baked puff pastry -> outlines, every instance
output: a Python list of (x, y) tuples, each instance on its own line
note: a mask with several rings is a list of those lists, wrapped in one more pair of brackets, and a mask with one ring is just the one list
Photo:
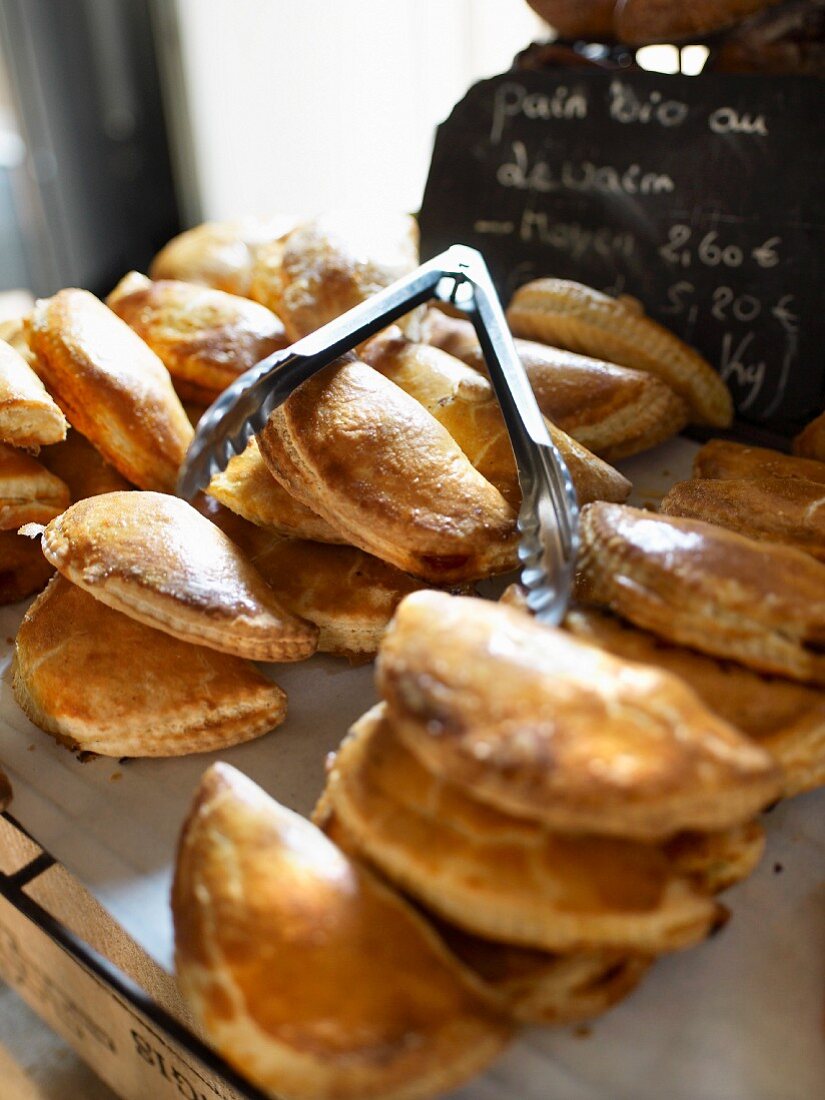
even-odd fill
[(41, 381), (18, 351), (4, 340), (0, 340), (0, 442), (37, 451), (39, 447), (57, 443), (65, 438), (67, 427), (65, 418), (46, 390)]
[(491, 1007), (479, 985), (414, 910), (331, 842), (314, 825), (277, 803), (233, 768), (218, 763), (203, 776), (180, 840), (172, 894), (176, 972), (183, 993), (216, 1050), (259, 1088), (284, 1100), (369, 1100), (420, 1100), (449, 1090), (485, 1066), (501, 1051), (512, 1031), (502, 1015)]
[(311, 333), (414, 269), (418, 263), (418, 229), (413, 217), (374, 215), (368, 218), (335, 214), (302, 223), (280, 240), (257, 250), (248, 296), (273, 310), (284, 323), (291, 342)]
[(186, 395), (206, 398), (207, 405), (241, 374), (272, 353), (288, 345), (283, 325), (273, 313), (256, 302), (215, 289), (174, 280), (152, 281), (134, 270), (125, 276), (106, 299), (108, 306), (142, 338), (164, 363), (177, 387), (182, 383), (194, 388)]
[(347, 541), (330, 524), (293, 496), (278, 482), (268, 468), (261, 454), (257, 440), (252, 439), (241, 454), (232, 456), (225, 470), (213, 476), (208, 488), (208, 493), (225, 506), (253, 524), (288, 537), (334, 543)]
[(659, 505), (662, 514), (704, 520), (757, 540), (778, 543), (805, 552), (825, 563), (825, 483), (785, 477), (763, 477), (739, 479), (695, 479), (678, 483), (671, 488)]
[(748, 819), (778, 792), (778, 771), (768, 754), (707, 710), (694, 693), (677, 678), (659, 670), (619, 660), (556, 629), (541, 626), (521, 611), (485, 601), (426, 591), (410, 595), (401, 604), (383, 641), (377, 666), (377, 684), (397, 735), (431, 771), (505, 813), (535, 819), (554, 829), (595, 833), (649, 841), (688, 829), (724, 829)]
[(646, 316), (640, 302), (626, 297), (615, 299), (579, 283), (558, 279), (539, 279), (524, 285), (517, 290), (507, 311), (507, 319), (514, 334), (650, 373), (659, 378), (687, 402), (693, 422), (723, 427), (731, 423), (733, 415), (732, 398), (723, 380), (703, 358), (669, 331)]
[[(587, 952), (559, 953), (518, 946), (477, 936), (440, 917), (418, 901), (417, 906), (455, 956), (475, 974), (504, 1012), (520, 1023), (550, 1025), (578, 1022), (601, 1014), (633, 990), (650, 967), (652, 959), (648, 956), (603, 948)], [(329, 786), (327, 785), (313, 813), (313, 820), (335, 844), (349, 855), (357, 857), (358, 845), (344, 827), (333, 809)]]
[(294, 227), (296, 219), (282, 216), (267, 219), (255, 218), (203, 223), (185, 231), (168, 242), (151, 263), (149, 274), (153, 280), (170, 279), (208, 286), (233, 294), (247, 296), (255, 254), (261, 245), (274, 241)]
[(606, 608), (665, 639), (766, 672), (825, 685), (825, 565), (799, 550), (773, 543), (762, 543), (700, 520), (652, 514), (628, 506), (597, 503), (583, 508), (580, 523), (581, 548), (576, 592), (581, 602)]
[(168, 636), (104, 605), (58, 575), (25, 614), (16, 638), (11, 680), (16, 700), (32, 722), (70, 748), (110, 756), (173, 756), (221, 749), (253, 739), (281, 724), (286, 714), (286, 694), (259, 671), (252, 663)]
[(430, 773), (394, 736), (384, 706), (380, 704), (357, 722), (337, 752), (329, 780), (329, 799), (360, 853), (392, 881), (442, 917), (474, 934), (508, 943), (554, 951), (588, 950), (601, 947), (655, 953), (686, 946), (705, 937), (716, 917), (716, 904), (677, 875), (660, 847), (614, 838), (554, 833), (535, 822), (511, 817)]
[(718, 439), (714, 439), (702, 446), (695, 456), (693, 464), (693, 477), (720, 479), (777, 478), (801, 479), (825, 485), (825, 462), (785, 454), (776, 450)]
[(423, 586), (421, 582), (387, 563), (352, 546), (336, 546), (300, 539), (280, 538), (257, 528), (252, 537), (245, 542), (245, 548), (252, 563), (271, 587), (284, 607), (294, 615), (315, 624), (319, 628), (318, 650), (344, 656), (371, 656), (376, 653), (383, 634), (398, 604), (403, 597)]
[(817, 417), (811, 421), (793, 441), (793, 450), (796, 455), (807, 458), (825, 462), (825, 411)]
[(194, 432), (172, 386), (168, 371), (143, 340), (99, 300), (85, 290), (65, 289), (50, 299), (40, 300), (26, 322), (27, 338), (37, 360), (37, 369), (69, 420), (129, 482), (145, 489), (174, 492), (177, 474)]
[(75, 504), (45, 528), (42, 539), (44, 556), (69, 580), (112, 608), (187, 642), (255, 660), (290, 661), (309, 657), (316, 649), (318, 628), (289, 614), (242, 552), (221, 530), (184, 501), (164, 494), (129, 492), (92, 497)]
[[(417, 400), (444, 426), (479, 473), (497, 489), (511, 506), (518, 508), (522, 499), (511, 442), (496, 397), (488, 380), (456, 358), (437, 348), (408, 340), (396, 327), (374, 338), (361, 351), (364, 360)], [(547, 422), (548, 431), (568, 467), (580, 503), (598, 499), (624, 501), (632, 490), (630, 482), (551, 423)]]
[(787, 797), (825, 784), (825, 690), (757, 672), (731, 661), (719, 659), (666, 641), (654, 634), (594, 608), (576, 608), (568, 613), (563, 626), (581, 640), (589, 642), (621, 658), (653, 665), (678, 676), (692, 688), (708, 708), (752, 738), (776, 760), (783, 772), (782, 794)]
[(24, 453), (0, 444), (0, 531), (15, 531), (21, 526), (29, 522), (46, 523), (64, 510), (70, 504), (70, 494), (67, 485), (37, 461)]
[(53, 567), (43, 556), (38, 544), (27, 537), (12, 531), (0, 531), (0, 605), (13, 604), (41, 590), (48, 581), (53, 572)]
[[(515, 345), (542, 413), (552, 422), (594, 453), (607, 460), (614, 461), (649, 449), (680, 431), (688, 423), (689, 413), (686, 402), (656, 376), (528, 340), (516, 339)], [(476, 370), (486, 373), (484, 357), (473, 327), (469, 322), (449, 317), (434, 308), (428, 315), (425, 331), (427, 341), (455, 356)]]
[(445, 428), (416, 400), (362, 361), (342, 359), (309, 379), (273, 413), (257, 441), (270, 472), (300, 501), (327, 520), (347, 541), (405, 571), (436, 583), (450, 583), (482, 577), (514, 567), (516, 560), (516, 514), (498, 491), (478, 473)]

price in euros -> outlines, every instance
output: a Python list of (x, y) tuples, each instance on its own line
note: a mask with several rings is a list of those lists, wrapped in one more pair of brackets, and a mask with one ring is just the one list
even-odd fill
[(782, 239), (776, 235), (749, 251), (734, 243), (724, 243), (716, 230), (708, 231), (697, 241), (691, 227), (678, 223), (669, 229), (667, 243), (659, 248), (659, 253), (667, 262), (686, 268), (695, 262), (711, 268), (721, 266), (733, 269), (741, 266), (749, 256), (761, 268), (772, 268), (780, 262), (778, 249)]

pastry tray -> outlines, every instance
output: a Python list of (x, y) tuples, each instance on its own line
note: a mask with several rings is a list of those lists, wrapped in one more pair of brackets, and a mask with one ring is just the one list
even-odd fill
[[(825, 1088), (823, 1017), (825, 990), (825, 789), (780, 804), (765, 816), (768, 850), (755, 874), (723, 895), (734, 916), (723, 932), (698, 947), (662, 958), (630, 998), (586, 1027), (528, 1030), (491, 1069), (455, 1094), (465, 1100), (663, 1100), (810, 1100)], [(167, 970), (172, 966), (172, 931), (168, 900), (177, 834), (202, 771), (217, 757), (229, 761), (288, 806), (307, 814), (322, 786), (325, 756), (336, 747), (351, 722), (375, 701), (372, 664), (352, 667), (345, 661), (321, 655), (298, 665), (272, 666), (273, 675), (288, 694), (289, 713), (285, 726), (260, 740), (220, 753), (161, 760), (79, 760), (31, 724), (17, 707), (10, 686), (9, 665), (21, 607), (0, 609), (0, 759), (14, 787), (13, 815), (32, 837), (81, 881), (137, 942)], [(673, 482), (688, 476), (695, 444), (679, 438), (620, 466), (634, 483), (633, 503), (652, 506)]]

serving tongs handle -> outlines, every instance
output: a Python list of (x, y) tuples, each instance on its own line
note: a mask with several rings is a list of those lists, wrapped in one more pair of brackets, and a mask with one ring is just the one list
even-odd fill
[(568, 469), (551, 439), (510, 334), (488, 270), (480, 252), (465, 246), (455, 245), (307, 337), (257, 363), (222, 393), (200, 420), (179, 476), (178, 494), (189, 500), (227, 465), (232, 454), (242, 453), (250, 438), (262, 430), (272, 412), (304, 381), (420, 304), (434, 298), (455, 305), (472, 319), (513, 447), (523, 499), (519, 516), (521, 579), (527, 591), (527, 604), (540, 620), (555, 625), (563, 618), (571, 592), (577, 545), (577, 501)]

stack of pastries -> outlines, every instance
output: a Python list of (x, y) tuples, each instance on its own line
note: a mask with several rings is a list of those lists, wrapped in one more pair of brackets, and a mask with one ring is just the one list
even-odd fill
[(283, 1097), (425, 1097), (452, 1087), (496, 1057), (520, 1023), (565, 1023), (599, 1014), (628, 993), (659, 955), (701, 942), (725, 917), (715, 894), (750, 873), (764, 846), (756, 814), (769, 801), (825, 783), (825, 583), (821, 417), (797, 438), (794, 457), (714, 440), (698, 453), (693, 480), (673, 487), (657, 516), (625, 506), (632, 485), (611, 463), (657, 445), (690, 423), (725, 429), (733, 418), (730, 393), (708, 363), (645, 315), (639, 303), (558, 279), (538, 279), (517, 291), (507, 315), (548, 429), (569, 467), (582, 511), (577, 603), (560, 630), (541, 627), (523, 610), (468, 597), (474, 583), (515, 568), (521, 495), (512, 450), (472, 326), (439, 308), (416, 310), (303, 384), (191, 507), (172, 494), (201, 411), (250, 366), (357, 304), (418, 263), (413, 219), (210, 223), (169, 242), (146, 275), (129, 272), (104, 301), (73, 288), (38, 303), (0, 342), (0, 601), (40, 592), (16, 637), (12, 687), (31, 720), (72, 748), (110, 755), (168, 755), (226, 748), (277, 727), (286, 717), (286, 694), (252, 662), (300, 661), (319, 651), (363, 659), (380, 651), (376, 683), (382, 701), (355, 724), (333, 760), (313, 824), (293, 815), (225, 764), (206, 772), (180, 842), (173, 900), (179, 980), (213, 1042), (261, 1087)]
[(333, 759), (312, 828), (229, 768), (214, 769), (205, 776), (181, 838), (173, 895), (178, 976), (185, 994), (218, 1049), (269, 1094), (286, 1097), (427, 1096), (454, 1086), (497, 1054), (512, 1029), (522, 1023), (562, 1023), (597, 1015), (632, 990), (658, 955), (700, 943), (725, 917), (715, 893), (748, 874), (762, 853), (762, 833), (753, 816), (778, 793), (778, 770), (769, 754), (710, 712), (677, 677), (604, 654), (563, 631), (538, 626), (526, 613), (491, 602), (426, 590), (402, 601), (378, 655), (377, 685), (383, 700), (355, 724)]
[[(400, 599), (423, 586), (467, 586), (516, 566), (520, 491), (509, 438), (475, 346), (457, 355), (438, 345), (447, 316), (418, 310), (308, 382), (273, 416), (265, 429), (213, 482), (194, 510), (168, 502), (200, 411), (254, 363), (311, 331), (413, 268), (417, 261), (416, 226), (410, 217), (379, 219), (367, 227), (329, 216), (294, 225), (269, 222), (206, 225), (168, 244), (145, 276), (131, 271), (102, 302), (84, 289), (64, 289), (3, 330), (9, 342), (1, 344), (0, 467), (3, 471), (1, 597), (10, 602), (41, 590), (59, 562), (49, 551), (50, 527), (41, 554), (33, 526), (81, 520), (98, 557), (75, 572), (124, 570), (151, 603), (163, 586), (164, 541), (174, 531), (181, 600), (196, 602), (192, 556), (226, 538), (234, 544), (230, 573), (251, 570), (265, 585), (279, 628), (304, 631), (303, 657), (316, 649), (359, 659), (372, 656)], [(106, 753), (175, 753), (226, 745), (261, 731), (258, 723), (208, 721), (192, 714), (177, 728), (175, 691), (150, 690), (136, 704), (133, 724), (123, 709), (98, 721), (88, 715), (108, 709), (89, 702), (80, 718), (47, 681), (63, 645), (89, 698), (120, 681), (115, 667), (126, 647), (145, 654), (144, 676), (149, 681), (152, 639), (161, 672), (173, 666), (155, 632), (145, 648), (131, 635), (109, 649), (90, 677), (81, 673), (98, 655), (79, 639), (79, 621), (108, 616), (96, 580), (82, 596), (58, 579), (30, 611), (18, 640), (15, 684), (19, 700), (36, 723), (75, 747)], [(533, 371), (552, 436), (568, 463), (580, 501), (625, 501), (632, 486), (608, 461), (651, 445), (685, 423), (684, 400), (651, 374), (572, 356), (559, 363), (552, 356)], [(235, 612), (215, 612), (226, 596), (216, 577), (202, 605), (200, 624), (176, 636), (176, 643), (215, 648), (214, 614), (224, 630)], [(180, 679), (191, 695), (223, 658), (211, 657)], [(152, 700), (159, 700), (154, 737), (135, 736)], [(231, 658), (293, 659), (270, 647), (257, 653), (229, 648)], [(130, 531), (132, 561), (124, 565), (121, 529)], [(140, 620), (141, 631), (169, 628), (151, 615)], [(148, 520), (163, 518), (169, 529), (161, 536)], [(130, 609), (108, 602), (118, 616)], [(544, 402), (560, 388), (565, 398)]]

